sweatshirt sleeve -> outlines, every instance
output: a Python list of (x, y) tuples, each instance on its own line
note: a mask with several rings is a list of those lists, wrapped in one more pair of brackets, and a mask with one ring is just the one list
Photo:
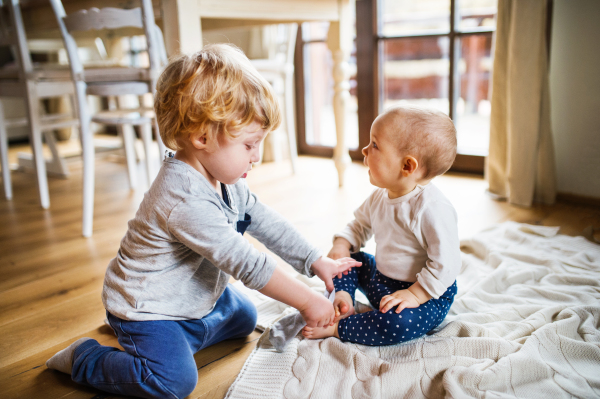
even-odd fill
[(421, 213), (417, 216), (414, 228), (415, 235), (427, 253), (426, 265), (417, 275), (417, 279), (423, 288), (434, 298), (439, 298), (454, 282), (461, 269), (462, 265), (456, 213), (452, 205), (442, 201), (436, 201), (427, 205)]
[(230, 225), (227, 218), (214, 200), (205, 198), (183, 199), (170, 213), (168, 221), (169, 232), (180, 242), (195, 252), (203, 256), (218, 268), (244, 283), (249, 289), (260, 289), (264, 287), (271, 277), (276, 266), (276, 261), (268, 255), (257, 250)]
[(247, 192), (247, 198), (245, 206), (246, 213), (250, 215), (252, 221), (247, 231), (251, 235), (266, 246), (270, 250), (279, 256), (297, 271), (310, 277), (314, 275), (311, 269), (312, 264), (322, 256), (321, 251), (306, 240), (304, 236), (288, 221), (277, 212), (268, 206), (259, 201), (258, 197), (249, 191), (246, 186)]
[(334, 235), (334, 239), (340, 237), (345, 239), (352, 245), (351, 252), (358, 252), (372, 236), (371, 211), (372, 204), (375, 193), (372, 193), (365, 201), (354, 213), (355, 219), (346, 225), (345, 229)]

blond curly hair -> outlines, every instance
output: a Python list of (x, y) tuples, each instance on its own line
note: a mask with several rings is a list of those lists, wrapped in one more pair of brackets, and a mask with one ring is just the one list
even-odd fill
[(205, 46), (202, 50), (191, 55), (181, 55), (170, 61), (158, 80), (154, 106), (161, 137), (167, 147), (178, 150), (184, 148), (185, 142), (192, 137), (206, 137), (207, 141), (216, 140), (221, 135), (236, 137), (242, 128), (256, 122), (267, 132), (277, 129), (281, 122), (281, 113), (278, 100), (270, 85), (256, 70), (241, 50), (230, 44), (214, 44)]

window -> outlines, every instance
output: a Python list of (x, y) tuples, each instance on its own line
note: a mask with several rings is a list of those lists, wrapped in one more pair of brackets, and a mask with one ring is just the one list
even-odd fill
[(497, 10), (497, 0), (357, 0), (357, 14), (364, 16), (357, 21), (357, 42), (358, 76), (358, 92), (374, 96), (375, 104), (371, 105), (359, 95), (360, 143), (368, 142), (368, 128), (372, 120), (387, 107), (397, 104), (405, 104), (435, 108), (448, 114), (455, 122), (458, 134), (458, 155), (453, 169), (475, 172), (483, 172), (483, 158), (488, 154), (490, 109), (489, 90), (491, 82), (492, 54), (492, 36), (495, 29), (495, 17)]
[[(497, 0), (356, 0), (356, 32), (355, 47), (350, 58), (350, 65), (356, 72), (352, 73), (346, 125), (346, 143), (352, 157), (357, 160), (363, 159), (360, 149), (368, 144), (371, 123), (385, 108), (397, 104), (405, 104), (435, 108), (448, 114), (456, 123), (458, 135), (458, 155), (452, 169), (473, 172), (483, 172), (484, 157), (488, 154), (490, 113), (489, 88), (491, 84), (492, 52), (492, 38), (497, 10)], [(335, 128), (332, 106), (333, 88), (331, 55), (326, 43), (328, 23), (314, 22), (302, 24), (298, 34), (296, 49), (296, 83), (299, 149), (301, 153), (331, 157), (335, 143)]]
[[(330, 22), (306, 22), (300, 26), (297, 37), (295, 69), (296, 73), (296, 88), (298, 140), (299, 153), (331, 157), (336, 143), (336, 132), (333, 108), (334, 83), (332, 75), (333, 60), (326, 41)], [(353, 51), (349, 61), (351, 71), (350, 84), (350, 97), (347, 102), (346, 113), (346, 144), (352, 153), (359, 153), (358, 117), (357, 113), (358, 103), (356, 93), (356, 62), (355, 51)]]

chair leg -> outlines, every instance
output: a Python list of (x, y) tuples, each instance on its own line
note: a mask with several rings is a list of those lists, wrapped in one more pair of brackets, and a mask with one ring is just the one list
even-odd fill
[(117, 129), (122, 138), (125, 151), (128, 171), (129, 177), (130, 188), (135, 189), (137, 185), (136, 156), (135, 149), (135, 142), (134, 137), (135, 135), (134, 130), (132, 125), (128, 124), (117, 124)]
[(294, 111), (294, 77), (293, 73), (286, 73), (285, 80), (285, 86), (284, 91), (285, 103), (284, 105), (285, 111), (286, 128), (288, 136), (289, 153), (292, 166), (293, 173), (296, 173), (297, 169), (297, 154), (296, 133)]
[(3, 180), (5, 195), (7, 200), (12, 200), (12, 189), (11, 176), (9, 167), (8, 154), (8, 139), (5, 124), (4, 112), (2, 104), (0, 100), (0, 158), (2, 170)]
[(55, 136), (53, 131), (49, 130), (43, 132), (44, 137), (47, 145), (51, 152), (52, 156), (52, 162), (48, 165), (50, 171), (58, 174), (65, 177), (69, 176), (69, 171), (65, 161), (59, 154)]
[(147, 180), (148, 186), (149, 188), (153, 180), (152, 167), (151, 145), (152, 141), (152, 127), (150, 123), (145, 123), (140, 126), (140, 130), (145, 152), (145, 161)]
[(92, 133), (90, 127), (91, 120), (86, 101), (86, 84), (83, 82), (76, 82), (76, 98), (77, 113), (80, 123), (80, 139), (82, 148), (83, 168), (83, 202), (82, 233), (83, 237), (91, 237), (93, 230), (94, 196), (95, 180), (95, 153)]
[(40, 115), (39, 104), (39, 100), (37, 96), (35, 85), (30, 82), (26, 82), (27, 94), (26, 98), (28, 119), (30, 134), (30, 144), (32, 148), (33, 156), (37, 178), (40, 198), (40, 203), (43, 209), (48, 209), (50, 205), (45, 159), (43, 155), (42, 134), (39, 121)]

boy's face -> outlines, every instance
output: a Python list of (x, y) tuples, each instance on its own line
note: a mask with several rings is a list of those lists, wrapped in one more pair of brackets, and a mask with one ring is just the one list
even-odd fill
[(215, 179), (225, 184), (233, 184), (241, 178), (245, 178), (247, 174), (252, 168), (252, 163), (258, 162), (260, 158), (259, 149), (260, 144), (265, 137), (267, 133), (255, 122), (242, 129), (238, 137), (234, 138), (219, 138), (218, 147), (214, 145), (212, 151), (204, 153), (202, 159), (202, 164), (209, 174)]
[(364, 163), (369, 169), (369, 174), (370, 182), (377, 187), (384, 188), (388, 190), (390, 197), (404, 195), (408, 189), (409, 192), (415, 187), (409, 187), (412, 183), (403, 178), (402, 167), (403, 169), (403, 156), (398, 149), (397, 140), (392, 139), (391, 117), (383, 115), (375, 120), (372, 126), (370, 134), (370, 144), (361, 150), (364, 156)]

